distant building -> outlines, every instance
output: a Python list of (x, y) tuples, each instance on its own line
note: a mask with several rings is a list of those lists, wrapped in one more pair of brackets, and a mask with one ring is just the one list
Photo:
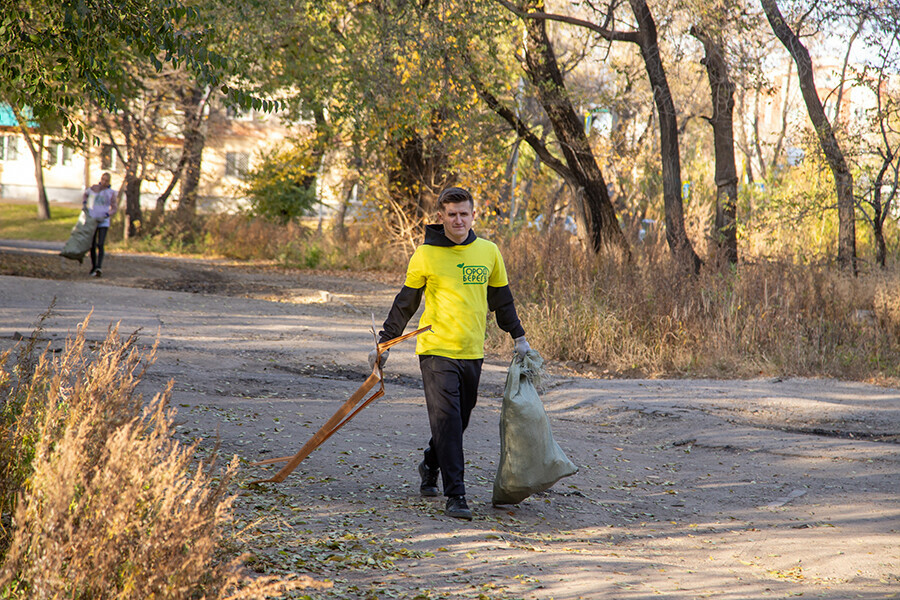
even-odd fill
[[(292, 131), (275, 115), (252, 110), (241, 112), (221, 107), (208, 114), (206, 142), (203, 153), (198, 208), (202, 212), (227, 212), (243, 205), (239, 190), (240, 177), (250, 169), (261, 153), (283, 142)], [(102, 172), (108, 171), (113, 175), (113, 187), (121, 188), (126, 170), (113, 145), (105, 142), (98, 146), (74, 147), (53, 139), (45, 139), (44, 162), (44, 181), (49, 201), (53, 203), (80, 203), (84, 188), (96, 182)], [(37, 202), (34, 160), (10, 107), (0, 104), (0, 198)], [(317, 182), (322, 188), (317, 191), (317, 196), (325, 205), (324, 213), (330, 213), (344, 194), (341, 184), (345, 165), (331, 159)], [(159, 177), (142, 182), (141, 204), (144, 209), (154, 209), (157, 198), (171, 181), (171, 173), (159, 168)], [(177, 162), (181, 149), (181, 140), (172, 136), (163, 143), (168, 146), (169, 162)], [(167, 205), (174, 208), (177, 204), (179, 188), (177, 184)]]

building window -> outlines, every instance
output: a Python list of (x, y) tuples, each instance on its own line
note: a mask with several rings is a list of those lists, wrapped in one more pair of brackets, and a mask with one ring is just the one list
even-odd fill
[(247, 173), (249, 169), (249, 153), (245, 152), (226, 152), (225, 176), (241, 177)]
[(54, 166), (59, 164), (59, 156), (61, 148), (61, 144), (56, 141), (52, 141), (47, 144), (46, 148), (47, 156), (47, 161), (50, 166)]
[(117, 172), (121, 171), (124, 165), (122, 161), (119, 157), (115, 147), (110, 144), (102, 144), (100, 155), (101, 163), (101, 170)]
[(72, 164), (72, 160), (73, 152), (72, 148), (67, 146), (60, 141), (54, 140), (47, 144), (46, 148), (47, 152), (47, 162), (49, 166), (67, 166)]
[(0, 161), (16, 161), (19, 157), (19, 140), (18, 136), (0, 136)]

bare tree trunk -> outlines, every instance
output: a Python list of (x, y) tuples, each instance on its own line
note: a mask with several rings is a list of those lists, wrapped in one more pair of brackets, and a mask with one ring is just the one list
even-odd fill
[(753, 133), (753, 140), (759, 167), (760, 175), (764, 181), (768, 176), (765, 156), (762, 148), (759, 122), (760, 118), (760, 102), (761, 90), (758, 86), (755, 91), (754, 106)]
[(142, 210), (140, 202), (142, 179), (138, 173), (140, 166), (140, 158), (137, 152), (135, 139), (138, 135), (130, 114), (126, 109), (122, 114), (120, 124), (126, 144), (127, 154), (124, 161), (126, 166), (125, 179), (125, 202), (126, 228), (124, 235), (126, 239), (137, 235), (143, 224)]
[(776, 0), (760, 0), (769, 22), (775, 34), (790, 53), (797, 66), (800, 88), (821, 147), (834, 176), (836, 186), (839, 226), (838, 239), (838, 264), (853, 275), (857, 274), (855, 228), (855, 203), (853, 193), (853, 178), (816, 90), (811, 59), (808, 51), (794, 31), (786, 23), (781, 13)]
[(508, 223), (511, 227), (514, 225), (517, 211), (516, 200), (516, 184), (519, 156), (519, 149), (522, 140), (519, 137), (515, 142), (504, 172), (504, 182), (500, 197), (500, 206), (509, 206)]
[(865, 23), (865, 17), (860, 15), (856, 30), (850, 36), (843, 61), (840, 79), (838, 85), (838, 90), (832, 119), (835, 124), (838, 124), (840, 115), (847, 69), (852, 48), (854, 42), (860, 33)]
[(882, 151), (882, 164), (873, 184), (873, 194), (872, 205), (874, 212), (872, 223), (873, 233), (876, 244), (876, 262), (882, 269), (886, 267), (886, 244), (884, 236), (884, 223), (890, 211), (891, 206), (897, 193), (898, 176), (900, 176), (900, 165), (894, 165), (893, 183), (890, 187), (890, 191), (887, 201), (883, 200), (882, 192), (886, 175), (896, 157), (885, 136), (886, 151)]
[(31, 132), (28, 127), (27, 121), (17, 107), (13, 110), (19, 129), (22, 134), (31, 153), (34, 161), (34, 172), (38, 197), (38, 216), (39, 220), (49, 220), (51, 217), (49, 203), (44, 182), (43, 171), (43, 155), (45, 146), (43, 134), (37, 134), (37, 139), (32, 138)]
[(165, 207), (168, 199), (178, 183), (183, 172), (186, 161), (186, 155), (183, 151), (180, 161), (172, 173), (172, 178), (166, 188), (157, 198), (154, 209), (151, 214), (150, 221), (148, 228), (151, 231), (155, 230), (162, 221), (165, 211)]
[(789, 60), (788, 65), (788, 72), (785, 80), (784, 91), (784, 97), (782, 106), (780, 131), (774, 147), (770, 164), (772, 170), (776, 169), (777, 165), (788, 129), (788, 119), (790, 111), (790, 96), (793, 62)]
[[(745, 119), (738, 119), (737, 128), (737, 145), (743, 157), (743, 174), (748, 184), (754, 183), (754, 174), (752, 162), (752, 152), (750, 151), (748, 135), (745, 126)], [(742, 86), (738, 91), (738, 110), (739, 114), (747, 114), (746, 86)]]
[(208, 94), (198, 87), (192, 86), (182, 97), (185, 119), (183, 127), (183, 145), (184, 171), (182, 176), (179, 200), (175, 216), (176, 221), (183, 227), (192, 224), (196, 215), (197, 203), (197, 193), (200, 181), (202, 162), (202, 156), (206, 140), (206, 135), (204, 129), (204, 107), (208, 98)]
[(347, 232), (345, 222), (347, 210), (358, 189), (358, 181), (352, 180), (347, 183), (341, 195), (337, 209), (334, 213), (332, 220), (332, 229), (337, 239), (342, 242), (346, 240), (347, 236)]
[(644, 0), (628, 0), (638, 25), (638, 43), (648, 76), (659, 115), (661, 154), (667, 243), (677, 262), (688, 272), (698, 273), (702, 262), (694, 250), (685, 230), (681, 189), (680, 154), (676, 111), (661, 58), (658, 43), (656, 26), (648, 6)]
[(716, 244), (721, 255), (732, 265), (737, 263), (738, 257), (736, 233), (737, 175), (735, 164), (733, 122), (734, 96), (735, 84), (730, 80), (721, 43), (697, 27), (692, 27), (690, 33), (703, 43), (706, 55), (703, 61), (706, 67), (711, 91), (713, 113), (709, 121), (713, 127), (715, 156), (715, 181), (717, 190), (715, 226), (716, 234)]
[(566, 180), (561, 180), (556, 190), (545, 202), (542, 214), (543, 216), (540, 229), (542, 233), (545, 233), (551, 229), (559, 201), (566, 187), (569, 185)]
[(531, 175), (526, 182), (522, 193), (520, 205), (518, 209), (524, 216), (527, 222), (528, 214), (528, 210), (530, 203), (534, 182), (540, 174), (542, 162), (540, 156), (536, 154), (533, 161), (531, 171)]
[[(567, 165), (577, 185), (582, 190), (574, 190), (575, 199), (582, 199), (584, 217), (587, 227), (586, 236), (593, 251), (600, 253), (605, 247), (618, 249), (627, 259), (631, 258), (630, 247), (618, 223), (605, 180), (593, 154), (584, 131), (582, 120), (577, 115), (568, 97), (559, 67), (543, 21), (525, 18), (524, 22), (526, 31), (526, 68), (531, 79), (538, 91), (541, 103), (551, 122)], [(531, 7), (542, 7), (542, 2), (536, 2)]]
[(883, 219), (876, 213), (873, 223), (873, 235), (875, 239), (876, 251), (876, 255), (875, 259), (880, 268), (885, 269), (886, 267), (886, 243), (883, 228)]
[(126, 209), (126, 214), (128, 217), (128, 226), (124, 237), (129, 238), (139, 234), (142, 226), (142, 212), (140, 204), (141, 190), (143, 179), (136, 174), (126, 171), (125, 191)]

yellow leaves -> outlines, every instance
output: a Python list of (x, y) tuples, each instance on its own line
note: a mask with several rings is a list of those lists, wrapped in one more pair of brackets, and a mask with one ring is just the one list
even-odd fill
[(800, 564), (788, 570), (768, 570), (769, 575), (779, 579), (795, 582), (802, 582), (804, 578), (802, 567)]

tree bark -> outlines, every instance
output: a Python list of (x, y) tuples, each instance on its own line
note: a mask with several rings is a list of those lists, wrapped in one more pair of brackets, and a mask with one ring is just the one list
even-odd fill
[(855, 204), (853, 194), (853, 180), (846, 161), (824, 109), (816, 89), (812, 64), (809, 52), (795, 32), (786, 23), (781, 13), (776, 0), (760, 0), (773, 31), (791, 55), (797, 67), (800, 87), (808, 112), (827, 162), (834, 176), (837, 196), (839, 228), (838, 235), (838, 263), (841, 268), (856, 276), (857, 272), (855, 229)]
[(45, 146), (43, 134), (38, 134), (36, 142), (32, 137), (28, 127), (27, 121), (18, 109), (13, 109), (14, 115), (17, 121), (18, 127), (24, 138), (34, 161), (34, 172), (38, 197), (37, 203), (39, 220), (49, 220), (51, 217), (49, 203), (44, 182), (43, 171), (43, 154)]
[(680, 153), (676, 110), (661, 58), (655, 23), (645, 0), (628, 0), (638, 25), (638, 44), (653, 91), (654, 100), (659, 114), (660, 140), (667, 242), (677, 262), (686, 270), (695, 274), (699, 272), (701, 262), (694, 250), (685, 230), (681, 186)]
[[(562, 75), (543, 20), (525, 18), (524, 22), (526, 31), (526, 70), (538, 92), (541, 103), (551, 122), (566, 163), (579, 189), (574, 190), (577, 203), (583, 206), (581, 212), (587, 227), (586, 236), (593, 251), (598, 253), (607, 248), (619, 250), (629, 261), (631, 257), (630, 247), (618, 223), (605, 180), (592, 152), (581, 120), (577, 115), (566, 92)], [(542, 0), (529, 2), (529, 8), (543, 8)]]
[(185, 118), (183, 126), (183, 142), (184, 168), (181, 185), (178, 204), (176, 209), (175, 218), (179, 225), (184, 226), (192, 224), (196, 215), (197, 197), (202, 165), (202, 156), (206, 140), (206, 134), (204, 128), (204, 109), (208, 96), (199, 87), (193, 86), (182, 95), (182, 102)]
[[(125, 207), (126, 225), (124, 235), (126, 239), (138, 235), (143, 223), (142, 210), (140, 200), (142, 178), (139, 174), (141, 159), (136, 138), (140, 137), (130, 112), (126, 108), (122, 113), (120, 123), (121, 131), (124, 137), (127, 151), (124, 161), (126, 169), (125, 174)], [(113, 136), (110, 131), (110, 139), (113, 140)]]
[(504, 181), (500, 196), (500, 207), (509, 206), (508, 223), (510, 227), (514, 227), (517, 211), (516, 191), (517, 179), (517, 174), (519, 158), (519, 149), (522, 139), (517, 139), (514, 143), (512, 152), (508, 160), (504, 174)]
[(781, 114), (781, 128), (774, 147), (770, 163), (770, 169), (775, 172), (778, 167), (778, 161), (781, 154), (788, 129), (788, 121), (790, 114), (790, 96), (793, 62), (789, 60), (788, 65), (788, 69), (783, 90), (784, 95)]
[(127, 238), (140, 234), (142, 224), (142, 212), (140, 201), (143, 178), (132, 172), (126, 171), (125, 192), (126, 204), (127, 226), (125, 236)]
[(872, 221), (873, 234), (876, 244), (876, 262), (883, 270), (886, 266), (886, 243), (884, 235), (884, 223), (890, 211), (891, 205), (897, 192), (898, 172), (900, 168), (894, 166), (894, 179), (888, 199), (884, 202), (882, 193), (885, 177), (893, 162), (896, 157), (893, 151), (888, 144), (885, 136), (886, 151), (882, 152), (882, 164), (874, 181), (872, 191), (873, 195), (872, 204), (874, 214)]
[(521, 196), (521, 200), (517, 208), (520, 214), (522, 214), (527, 221), (528, 217), (528, 213), (533, 187), (534, 181), (539, 177), (542, 163), (540, 156), (536, 154), (531, 169), (531, 175), (526, 182)]
[(178, 183), (183, 172), (186, 161), (186, 156), (183, 150), (182, 156), (175, 169), (172, 170), (172, 178), (167, 186), (164, 190), (157, 198), (154, 209), (151, 214), (150, 221), (148, 228), (151, 231), (155, 230), (162, 221), (165, 213), (165, 207), (168, 199)]
[(715, 180), (717, 192), (716, 199), (715, 240), (719, 254), (730, 264), (736, 264), (738, 259), (736, 228), (737, 185), (738, 180), (735, 163), (733, 119), (735, 85), (730, 78), (721, 43), (696, 26), (691, 28), (690, 33), (703, 43), (706, 55), (702, 63), (706, 66), (712, 97), (712, 116), (709, 120), (713, 128), (715, 155)]
[(397, 165), (389, 171), (388, 176), (390, 195), (406, 210), (420, 219), (428, 218), (435, 213), (437, 200), (441, 190), (455, 182), (457, 176), (450, 168), (448, 155), (441, 139), (445, 132), (444, 124), (446, 109), (442, 107), (432, 110), (429, 128), (425, 130), (424, 136), (419, 130), (410, 130), (394, 141), (398, 160)]

